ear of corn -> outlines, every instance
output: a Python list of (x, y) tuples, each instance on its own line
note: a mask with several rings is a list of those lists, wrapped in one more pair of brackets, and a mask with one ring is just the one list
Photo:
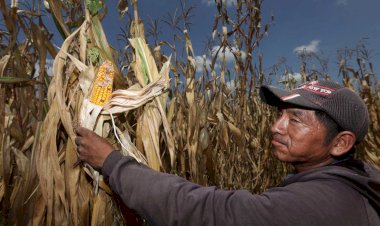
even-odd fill
[(104, 106), (110, 98), (112, 92), (112, 88), (114, 75), (114, 67), (112, 63), (113, 62), (111, 62), (107, 60), (99, 67), (99, 70), (95, 81), (92, 90), (90, 98), (90, 102), (100, 106)]

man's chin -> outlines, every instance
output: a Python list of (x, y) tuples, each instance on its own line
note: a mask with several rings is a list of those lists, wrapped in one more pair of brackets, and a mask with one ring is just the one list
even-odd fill
[(284, 151), (276, 149), (277, 148), (272, 148), (272, 152), (273, 156), (279, 160), (279, 161), (284, 162), (290, 163), (291, 162), (288, 158)]

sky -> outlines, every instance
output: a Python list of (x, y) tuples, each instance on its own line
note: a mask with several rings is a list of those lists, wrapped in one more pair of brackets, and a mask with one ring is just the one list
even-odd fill
[[(274, 19), (266, 37), (260, 43), (258, 50), (263, 55), (264, 63), (264, 69), (268, 70), (282, 58), (286, 59), (287, 68), (295, 75), (299, 74), (300, 62), (298, 55), (299, 50), (304, 50), (319, 54), (328, 60), (329, 73), (334, 77), (338, 74), (338, 65), (337, 50), (348, 47), (353, 48), (361, 41), (365, 40), (366, 45), (372, 52), (372, 59), (378, 79), (380, 72), (380, 0), (375, 0), (264, 0), (262, 6), (262, 22), (270, 22), (270, 18), (273, 14)], [(187, 0), (188, 4), (194, 6), (193, 15), (191, 19), (190, 35), (196, 56), (199, 60), (204, 53), (205, 42), (211, 34), (214, 18), (217, 13), (214, 0)], [(166, 40), (173, 35), (171, 31), (162, 21), (168, 14), (180, 9), (180, 0), (138, 0), (139, 14), (146, 25), (149, 19), (158, 19), (162, 33), (161, 40)], [(126, 18), (120, 19), (116, 10), (116, 1), (110, 1), (107, 17), (103, 22), (105, 31), (109, 41), (115, 48), (123, 48), (124, 42), (118, 41), (114, 34), (120, 33), (120, 28), (126, 25)], [(231, 7), (235, 0), (226, 0)]]
[(296, 51), (305, 48), (309, 51), (321, 54), (328, 59), (329, 72), (333, 76), (338, 74), (338, 67), (337, 50), (347, 47), (352, 48), (356, 46), (360, 40), (365, 39), (367, 47), (373, 51), (372, 57), (378, 79), (379, 78), (380, 60), (380, 26), (379, 19), (380, 1), (376, 0), (304, 0), (273, 1), (268, 0), (263, 3), (264, 12), (273, 13), (275, 17), (275, 24), (269, 32), (267, 39), (263, 40), (262, 51), (268, 63), (274, 63), (278, 57), (283, 56), (287, 58), (287, 61), (295, 72), (299, 71), (299, 62)]
[[(262, 6), (262, 17), (263, 23), (270, 22), (271, 15), (275, 18), (267, 34), (261, 41), (257, 50), (263, 55), (264, 70), (269, 71), (272, 65), (276, 64), (281, 59), (286, 59), (285, 65), (296, 78), (299, 74), (300, 62), (298, 54), (302, 50), (322, 55), (328, 62), (328, 71), (334, 80), (338, 80), (338, 66), (337, 49), (347, 48), (353, 48), (361, 41), (365, 40), (365, 44), (371, 51), (371, 60), (378, 78), (380, 78), (380, 0), (270, 0), (264, 0)], [(214, 18), (217, 13), (214, 0), (187, 0), (187, 4), (194, 7), (189, 33), (197, 60), (202, 59), (206, 40), (211, 35)], [(139, 15), (147, 28), (149, 19), (158, 19), (161, 32), (159, 41), (172, 40), (173, 32), (162, 20), (170, 14), (180, 10), (180, 0), (138, 0)], [(120, 18), (118, 13), (116, 0), (106, 0), (108, 12), (103, 22), (103, 28), (110, 44), (117, 49), (123, 49), (126, 42), (118, 40), (118, 35), (127, 23), (127, 17)], [(235, 0), (225, 0), (232, 8)], [(228, 54), (227, 59), (233, 60), (232, 54)], [(279, 71), (280, 77), (284, 71)], [(60, 47), (60, 42), (55, 44)], [(252, 60), (257, 62), (257, 57)]]

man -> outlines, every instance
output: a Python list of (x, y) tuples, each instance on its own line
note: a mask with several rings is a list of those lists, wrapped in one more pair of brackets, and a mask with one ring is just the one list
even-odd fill
[(156, 172), (138, 163), (132, 157), (124, 157), (102, 138), (90, 131), (83, 128), (78, 128), (76, 141), (80, 159), (101, 170), (114, 192), (120, 196), (126, 205), (141, 215), (153, 225), (380, 225), (380, 172), (362, 161), (353, 159), (351, 155), (354, 151), (354, 145), (362, 141), (368, 130), (369, 118), (367, 109), (362, 99), (356, 94), (348, 89), (330, 81), (314, 81), (287, 92), (271, 86), (262, 86), (260, 92), (261, 99), (269, 105), (276, 106), (282, 113), (271, 128), (273, 152), (278, 159), (293, 164), (296, 173), (289, 177), (278, 187), (272, 188), (260, 195), (255, 195), (243, 190), (230, 191), (220, 190), (214, 187), (202, 187), (177, 176)]

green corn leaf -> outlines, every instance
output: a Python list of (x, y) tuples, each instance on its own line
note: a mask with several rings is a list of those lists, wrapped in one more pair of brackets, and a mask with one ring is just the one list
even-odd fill
[(146, 85), (150, 82), (157, 80), (159, 76), (158, 70), (153, 56), (152, 55), (151, 51), (143, 38), (133, 38), (135, 39), (130, 39), (130, 42), (132, 46), (135, 50), (136, 56), (136, 61), (133, 67), (135, 72), (135, 75), (139, 81), (141, 85), (145, 86)]

